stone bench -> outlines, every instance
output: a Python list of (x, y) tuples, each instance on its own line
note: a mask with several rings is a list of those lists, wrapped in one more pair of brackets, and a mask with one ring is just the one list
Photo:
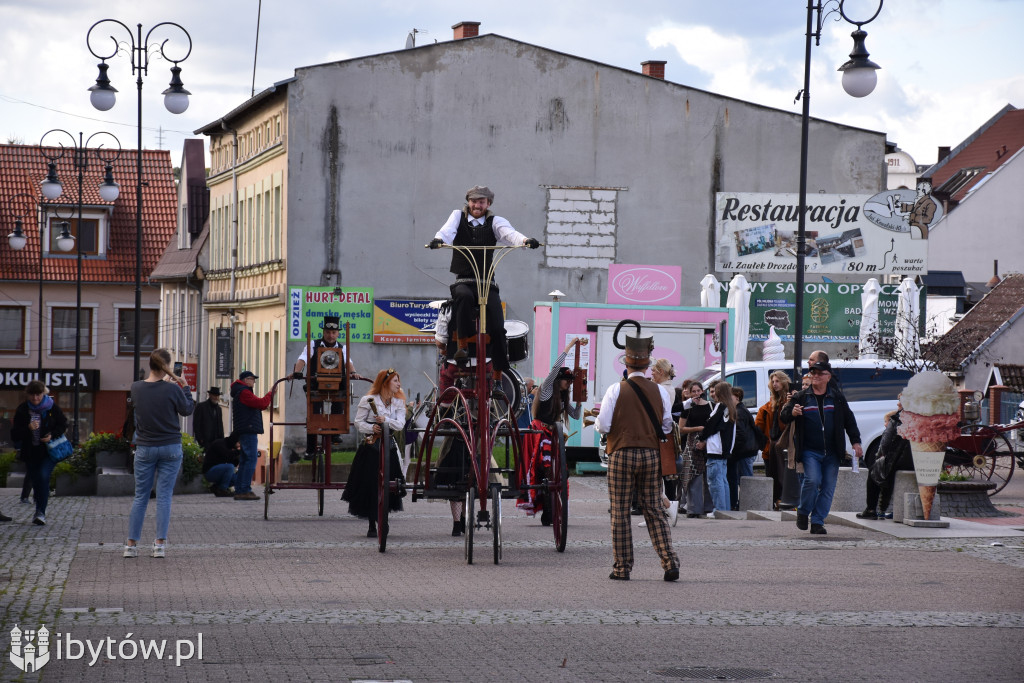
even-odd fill
[[(836, 512), (858, 512), (864, 510), (866, 503), (866, 485), (868, 473), (865, 467), (855, 474), (850, 467), (841, 467), (838, 476), (831, 511)], [(762, 476), (752, 477), (742, 477), (740, 483), (740, 505), (742, 510), (772, 510), (773, 479)], [(913, 490), (916, 492), (916, 482)]]

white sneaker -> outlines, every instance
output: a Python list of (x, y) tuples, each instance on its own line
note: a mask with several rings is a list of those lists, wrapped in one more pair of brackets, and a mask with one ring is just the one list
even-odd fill
[(125, 558), (134, 558), (138, 557), (138, 545), (127, 545), (127, 543), (124, 547), (123, 556)]
[(165, 544), (154, 543), (152, 553), (152, 557), (157, 558), (165, 558)]

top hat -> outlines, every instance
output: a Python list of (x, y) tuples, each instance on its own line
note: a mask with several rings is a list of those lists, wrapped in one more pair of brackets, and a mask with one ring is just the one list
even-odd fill
[(213, 386), (208, 390), (208, 394), (213, 395), (219, 396), (221, 395), (221, 391), (219, 387), (215, 386)]
[[(625, 350), (624, 364), (628, 367), (647, 367), (650, 363), (650, 356), (654, 349), (653, 336), (645, 337), (640, 337), (641, 327), (637, 321), (628, 319), (620, 322), (613, 333), (613, 344), (618, 348)], [(619, 332), (623, 326), (628, 324), (635, 327), (637, 336), (633, 337), (626, 335), (624, 345), (620, 344), (618, 340)]]
[(340, 330), (340, 318), (336, 316), (325, 316), (323, 320), (323, 328), (326, 332), (326, 330)]

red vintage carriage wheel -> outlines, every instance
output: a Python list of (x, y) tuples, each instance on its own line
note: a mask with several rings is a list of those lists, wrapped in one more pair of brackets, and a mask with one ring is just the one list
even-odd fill
[(956, 463), (946, 468), (949, 473), (963, 475), (975, 480), (986, 480), (997, 485), (987, 493), (990, 497), (1005, 488), (1011, 478), (1015, 467), (1014, 453), (1008, 438), (1002, 433), (983, 425), (970, 425), (964, 428), (961, 441), (969, 441), (974, 452), (970, 453), (956, 448)]

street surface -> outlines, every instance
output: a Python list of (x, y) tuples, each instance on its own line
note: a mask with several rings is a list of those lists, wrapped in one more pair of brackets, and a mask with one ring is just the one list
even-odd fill
[[(638, 560), (629, 583), (608, 580), (612, 558), (605, 477), (571, 478), (569, 542), (565, 553), (556, 553), (551, 530), (503, 501), (504, 558), (494, 566), (490, 533), (478, 532), (474, 566), (464, 562), (462, 538), (452, 538), (447, 503), (418, 501), (392, 517), (388, 551), (380, 555), (362, 520), (351, 518), (337, 493), (328, 494), (324, 518), (317, 517), (314, 491), (284, 491), (272, 495), (269, 521), (263, 521), (263, 504), (197, 494), (175, 498), (166, 560), (149, 558), (155, 502), (150, 508), (138, 559), (121, 558), (130, 498), (51, 498), (46, 527), (30, 525), (31, 510), (18, 504), (16, 489), (0, 489), (0, 509), (16, 519), (0, 526), (0, 603), (5, 644), (0, 680), (93, 681), (622, 681), (722, 680), (831, 681), (1021, 681), (1024, 674), (1024, 537), (1009, 535), (1024, 527), (1024, 517), (998, 519), (1007, 536), (909, 539), (831, 522), (828, 536), (811, 536), (785, 521), (680, 519), (672, 536), (683, 565), (681, 581), (666, 584), (644, 528), (633, 527)], [(9, 661), (7, 634), (16, 624), (25, 629), (47, 624), (52, 640), (90, 642), (79, 660), (52, 658), (37, 674), (24, 674)], [(1023, 474), (995, 499), (996, 505), (1024, 515)], [(125, 639), (168, 641), (162, 659), (133, 657)]]

